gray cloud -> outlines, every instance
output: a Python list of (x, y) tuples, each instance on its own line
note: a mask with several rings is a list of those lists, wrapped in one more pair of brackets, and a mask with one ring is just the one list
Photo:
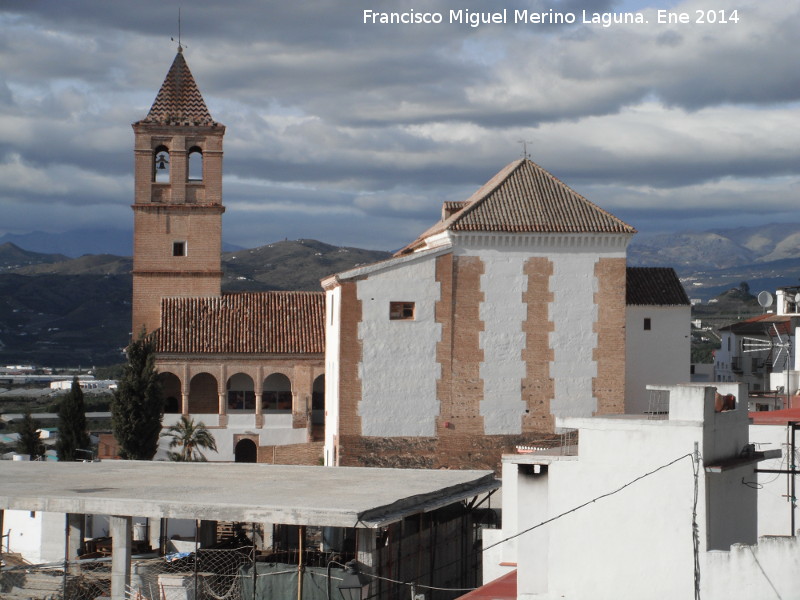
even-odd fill
[[(708, 6), (697, 1), (528, 0), (482, 1), (279, 2), (198, 0), (182, 10), (185, 55), (214, 117), (227, 125), (225, 165), (225, 239), (243, 246), (299, 237), (377, 248), (398, 248), (438, 218), (442, 200), (462, 199), (520, 153), (519, 140), (528, 140), (533, 159), (588, 197), (643, 230), (663, 230), (706, 222), (740, 224), (745, 215), (786, 218), (798, 199), (800, 84), (789, 48), (798, 46), (800, 7), (777, 0), (740, 0), (738, 25), (656, 25), (654, 8), (646, 11), (651, 24), (609, 27), (506, 25), (372, 26), (361, 23), (361, 10), (483, 10), (514, 9), (578, 11), (630, 10), (647, 5), (689, 12)], [(132, 123), (145, 115), (174, 56), (179, 2), (147, 0), (114, 4), (97, 0), (0, 0), (0, 212), (0, 233), (64, 229), (76, 223), (130, 226)]]

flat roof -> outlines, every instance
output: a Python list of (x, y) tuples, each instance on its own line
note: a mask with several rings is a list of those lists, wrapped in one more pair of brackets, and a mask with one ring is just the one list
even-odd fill
[(496, 489), (500, 486), (492, 471), (396, 469), (294, 466), (234, 463), (186, 463), (113, 460), (92, 463), (0, 461), (0, 509), (36, 510), (48, 512), (210, 520), (347, 527), (379, 527), (400, 520), (406, 516), (435, 509)]

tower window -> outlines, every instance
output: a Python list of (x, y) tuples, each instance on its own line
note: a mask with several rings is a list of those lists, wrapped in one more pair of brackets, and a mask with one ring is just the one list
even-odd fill
[(173, 242), (173, 246), (172, 255), (176, 257), (186, 256), (186, 242), (182, 241), (177, 242)]
[(195, 146), (189, 150), (188, 157), (189, 161), (188, 180), (193, 181), (203, 181), (203, 158), (202, 151), (199, 147)]
[(648, 331), (651, 330), (651, 318), (644, 318), (644, 324), (643, 326), (644, 330)]
[(415, 302), (390, 302), (390, 320), (414, 320), (415, 316)]
[(168, 148), (162, 145), (155, 149), (153, 157), (153, 181), (159, 183), (169, 183), (170, 179), (170, 156)]

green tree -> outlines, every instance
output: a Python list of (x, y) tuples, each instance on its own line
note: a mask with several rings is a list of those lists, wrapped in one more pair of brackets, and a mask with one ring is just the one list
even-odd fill
[(194, 420), (184, 415), (179, 422), (171, 426), (162, 436), (171, 437), (169, 448), (179, 448), (178, 452), (169, 452), (169, 459), (175, 461), (186, 461), (205, 462), (206, 458), (200, 449), (217, 451), (215, 439), (203, 422), (195, 423)]
[(87, 429), (84, 399), (77, 377), (74, 377), (70, 391), (59, 403), (58, 413), (59, 417), (58, 434), (56, 445), (57, 456), (59, 461), (72, 461), (82, 458), (86, 458), (86, 453), (77, 451), (89, 449), (91, 444)]
[(41, 434), (38, 422), (32, 417), (29, 411), (24, 414), (23, 419), (16, 424), (15, 431), (19, 436), (16, 446), (16, 451), (21, 454), (25, 454), (29, 455), (31, 460), (35, 460), (39, 457), (44, 455), (45, 449), (40, 437)]
[(142, 332), (138, 339), (132, 342), (126, 350), (128, 360), (112, 401), (112, 429), (119, 446), (119, 454), (122, 459), (143, 460), (151, 460), (157, 451), (164, 408), (164, 400), (155, 365), (155, 343)]

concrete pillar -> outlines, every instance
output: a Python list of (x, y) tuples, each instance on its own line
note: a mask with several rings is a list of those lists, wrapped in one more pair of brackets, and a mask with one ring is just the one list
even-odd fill
[(85, 535), (85, 515), (81, 514), (70, 514), (66, 514), (66, 531), (67, 535), (66, 548), (66, 558), (69, 564), (69, 572), (74, 574), (80, 571), (79, 565), (75, 562), (82, 549)]
[(199, 541), (201, 547), (205, 548), (215, 545), (217, 540), (217, 521), (200, 520)]
[(126, 600), (126, 587), (130, 584), (131, 565), (132, 516), (109, 516), (110, 535), (112, 539), (112, 561), (111, 584), (111, 600)]

